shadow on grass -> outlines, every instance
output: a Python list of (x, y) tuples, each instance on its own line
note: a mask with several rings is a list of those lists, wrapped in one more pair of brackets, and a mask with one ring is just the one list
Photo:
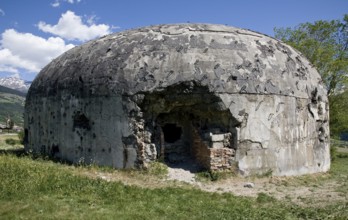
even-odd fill
[(12, 149), (0, 149), (0, 155), (13, 155), (17, 157), (29, 157), (34, 160), (40, 159), (45, 160), (51, 161), (55, 163), (70, 165), (85, 165), (83, 164), (73, 164), (72, 162), (53, 157), (49, 155), (35, 154), (28, 152), (23, 148), (14, 148)]
[(19, 157), (23, 156), (28, 155), (25, 150), (24, 148), (18, 148), (14, 149), (0, 149), (0, 154), (10, 154), (15, 155)]

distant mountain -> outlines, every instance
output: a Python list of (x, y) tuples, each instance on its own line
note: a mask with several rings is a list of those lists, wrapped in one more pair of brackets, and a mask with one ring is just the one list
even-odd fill
[(26, 94), (17, 90), (16, 90), (2, 86), (0, 86), (0, 124), (5, 124), (7, 117), (9, 117), (14, 121), (15, 125), (19, 126), (23, 126), (23, 118), (25, 99)]
[(7, 77), (5, 78), (0, 78), (0, 85), (5, 87), (20, 91), (26, 93), (28, 90), (30, 86), (31, 82), (27, 81), (24, 81), (23, 79), (16, 77)]

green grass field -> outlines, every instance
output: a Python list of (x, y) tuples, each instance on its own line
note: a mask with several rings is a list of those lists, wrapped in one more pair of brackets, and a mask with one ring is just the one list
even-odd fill
[[(230, 193), (212, 193), (186, 187), (165, 187), (152, 189), (143, 187), (125, 185), (121, 182), (113, 181), (108, 182), (99, 178), (93, 178), (79, 174), (89, 172), (90, 167), (78, 167), (66, 165), (39, 158), (34, 159), (28, 155), (16, 156), (7, 150), (0, 153), (0, 219), (348, 219), (348, 201), (343, 201), (315, 206), (301, 206), (286, 200), (278, 200), (261, 192), (256, 198), (235, 196)], [(337, 179), (348, 183), (348, 154), (342, 153), (340, 157), (336, 158), (332, 165), (332, 169), (328, 175), (320, 181), (328, 179)], [(311, 177), (299, 177), (297, 184), (305, 184)], [(348, 193), (348, 187), (342, 187), (342, 193)], [(103, 168), (93, 167), (93, 170), (103, 172)]]

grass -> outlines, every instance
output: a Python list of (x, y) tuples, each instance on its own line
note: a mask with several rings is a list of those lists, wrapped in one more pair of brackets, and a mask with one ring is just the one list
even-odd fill
[[(204, 192), (197, 189), (188, 189), (176, 187), (169, 187), (152, 189), (126, 185), (116, 181), (109, 182), (98, 178), (91, 178), (78, 173), (89, 172), (90, 167), (75, 167), (57, 163), (39, 158), (35, 159), (29, 156), (18, 156), (8, 153), (1, 153), (0, 158), (0, 219), (329, 219), (348, 219), (347, 202), (339, 202), (319, 207), (302, 207), (286, 200), (280, 201), (264, 193), (259, 193), (257, 198), (235, 196), (229, 193), (214, 193)], [(348, 159), (338, 157), (332, 165), (332, 169), (327, 176), (347, 182), (348, 166)], [(163, 175), (167, 171), (159, 164), (154, 164), (149, 169), (149, 174), (158, 175)], [(348, 189), (342, 189), (346, 194)]]
[(17, 133), (9, 133), (3, 132), (5, 133), (0, 133), (0, 150), (8, 150), (19, 149), (23, 148), (23, 146), (20, 142)]
[(40, 219), (148, 219), (225, 219), (246, 218), (279, 219), (285, 216), (289, 218), (325, 216), (328, 210), (322, 209), (303, 209), (297, 206), (280, 203), (275, 200), (264, 196), (256, 202), (254, 199), (238, 197), (228, 194), (208, 193), (193, 189), (168, 188), (156, 189), (146, 189), (138, 187), (126, 186), (117, 182), (107, 182), (100, 179), (93, 179), (76, 175), (70, 170), (73, 168), (41, 160), (34, 161), (28, 157), (20, 158), (10, 155), (0, 155), (0, 171), (1, 175), (0, 190), (0, 217), (7, 219), (25, 218)]
[(165, 164), (158, 162), (151, 162), (148, 167), (145, 171), (144, 173), (147, 174), (156, 176), (161, 178), (166, 176), (168, 173), (168, 168)]

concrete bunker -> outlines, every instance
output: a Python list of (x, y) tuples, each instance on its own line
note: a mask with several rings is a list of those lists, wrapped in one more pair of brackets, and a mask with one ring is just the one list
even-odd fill
[(237, 145), (237, 136), (236, 127), (240, 125), (233, 117), (220, 98), (213, 93), (209, 92), (208, 87), (199, 85), (194, 82), (187, 82), (168, 87), (162, 91), (145, 94), (141, 107), (144, 112), (145, 133), (152, 136), (149, 138), (144, 138), (152, 142), (147, 144), (153, 144), (156, 146), (157, 158), (163, 159), (166, 163), (173, 164), (188, 161), (193, 161), (202, 168), (214, 170), (230, 169), (235, 163), (235, 153)]
[(75, 163), (90, 163), (117, 168), (142, 168), (152, 161), (161, 160), (172, 163), (189, 160), (206, 169), (213, 170), (238, 169), (242, 175), (261, 174), (271, 171), (273, 175), (296, 175), (327, 171), (330, 166), (328, 103), (325, 87), (318, 72), (301, 54), (286, 44), (265, 35), (247, 30), (222, 25), (202, 24), (174, 24), (146, 27), (108, 35), (73, 48), (54, 60), (41, 71), (33, 82), (27, 94), (24, 118), (25, 134), (25, 150), (39, 153)]

